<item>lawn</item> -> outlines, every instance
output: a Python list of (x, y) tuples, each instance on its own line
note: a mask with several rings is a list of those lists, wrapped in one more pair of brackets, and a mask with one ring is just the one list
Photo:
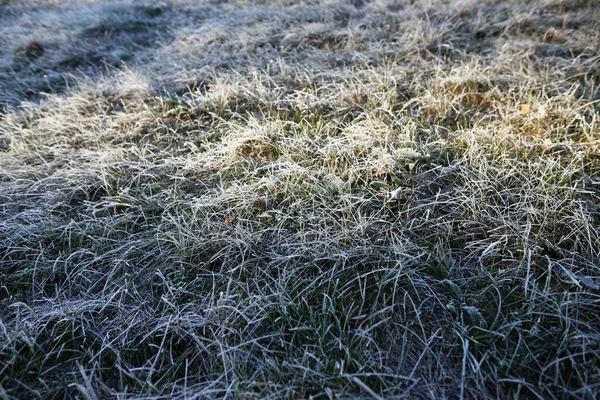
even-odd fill
[(443, 399), (595, 399), (600, 397), (600, 7), (596, 0), (165, 0), (0, 0), (0, 399), (266, 399)]

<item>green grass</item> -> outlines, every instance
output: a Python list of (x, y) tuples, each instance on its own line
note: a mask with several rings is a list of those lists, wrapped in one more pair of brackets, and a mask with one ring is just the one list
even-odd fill
[(142, 398), (466, 398), (598, 398), (600, 388), (600, 11), (594, 1), (575, 0), (497, 1), (402, 0), (344, 1), (128, 1), (72, 0), (65, 2), (4, 0), (0, 7), (0, 398)]

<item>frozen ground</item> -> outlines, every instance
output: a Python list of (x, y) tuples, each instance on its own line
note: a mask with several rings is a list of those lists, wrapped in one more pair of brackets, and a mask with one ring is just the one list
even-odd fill
[(286, 1), (0, 1), (0, 398), (402, 398), (599, 398), (600, 389), (600, 9), (593, 0), (479, 1), (420, 0)]

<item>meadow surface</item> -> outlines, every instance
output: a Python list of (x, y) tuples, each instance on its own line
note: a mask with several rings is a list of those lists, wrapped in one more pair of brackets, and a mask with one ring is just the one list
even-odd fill
[(599, 399), (600, 395), (600, 6), (596, 0), (344, 0), (202, 1), (0, 0), (0, 399), (184, 399), (235, 398), (494, 399), (498, 398)]

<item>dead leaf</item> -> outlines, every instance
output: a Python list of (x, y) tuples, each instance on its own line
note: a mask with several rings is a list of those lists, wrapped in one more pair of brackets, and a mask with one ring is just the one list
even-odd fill
[(553, 147), (553, 144), (551, 140), (549, 139), (545, 139), (542, 144), (541, 147), (542, 150), (545, 151)]

